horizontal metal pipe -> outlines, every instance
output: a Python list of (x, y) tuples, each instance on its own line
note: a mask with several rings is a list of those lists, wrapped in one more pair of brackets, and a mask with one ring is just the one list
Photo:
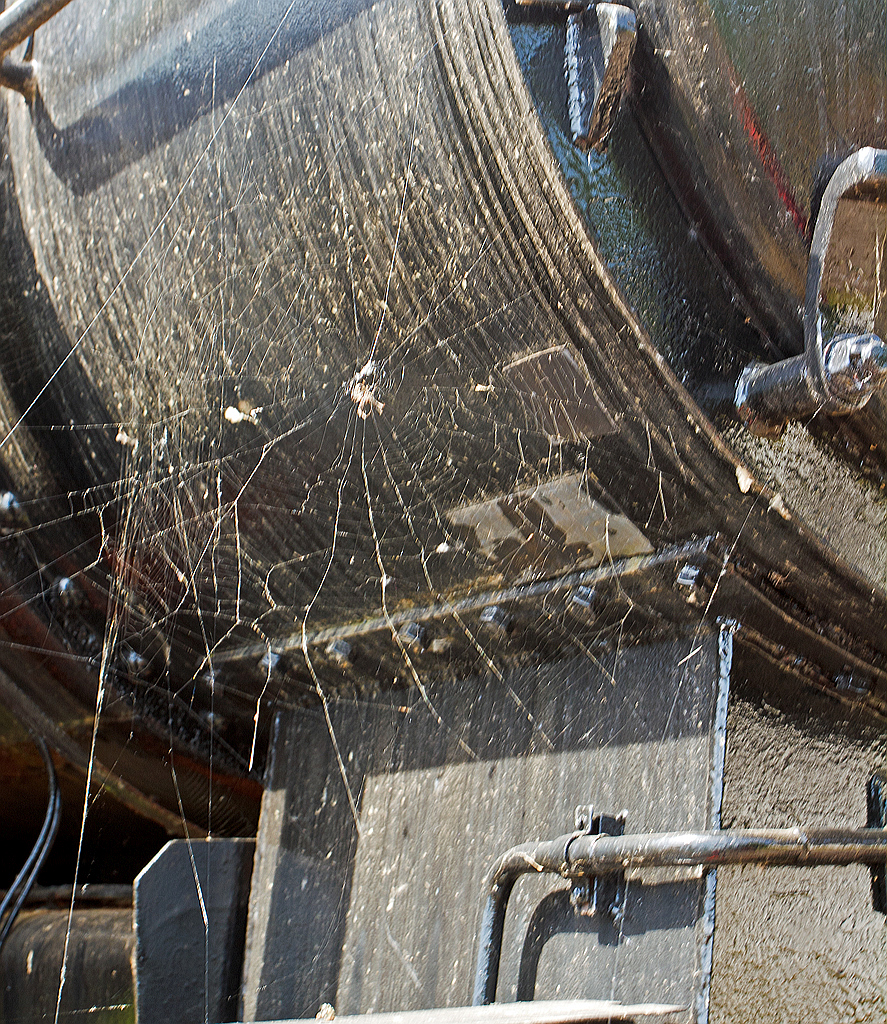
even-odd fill
[(487, 899), (481, 925), (480, 943), (473, 1001), (476, 1006), (495, 1001), (507, 901), (519, 876), (530, 873), (555, 873), (567, 877), (606, 874), (634, 867), (704, 866), (752, 863), (768, 865), (845, 865), (855, 863), (878, 864), (887, 860), (887, 829), (875, 828), (849, 829), (787, 829), (733, 830), (655, 833), (622, 836), (569, 834), (553, 840), (517, 845), (498, 859), (489, 877)]
[(67, 5), (71, 0), (19, 0), (0, 14), (0, 57), (4, 56), (27, 39), (42, 25)]
[(659, 833), (619, 836), (595, 835), (565, 836), (551, 841), (517, 847), (505, 854), (498, 863), (498, 872), (520, 874), (538, 870), (558, 872), (567, 876), (606, 873), (631, 867), (704, 866), (744, 863), (819, 865), (825, 864), (876, 863), (887, 859), (887, 830), (881, 829), (796, 829), (735, 830)]

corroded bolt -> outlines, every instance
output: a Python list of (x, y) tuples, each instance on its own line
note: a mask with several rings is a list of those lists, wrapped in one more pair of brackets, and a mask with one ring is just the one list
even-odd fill
[(418, 651), (424, 650), (426, 645), (427, 631), (424, 626), (417, 622), (408, 622), (400, 631), (398, 635), (400, 640), (404, 646), (412, 649)]
[(504, 609), (497, 605), (490, 605), (483, 609), (480, 615), (480, 623), (492, 631), (501, 634), (506, 634), (509, 630), (512, 624), (511, 616)]
[(342, 638), (338, 638), (331, 641), (327, 646), (325, 650), (326, 655), (334, 662), (343, 668), (349, 667), (353, 662), (353, 656), (354, 652), (351, 644)]

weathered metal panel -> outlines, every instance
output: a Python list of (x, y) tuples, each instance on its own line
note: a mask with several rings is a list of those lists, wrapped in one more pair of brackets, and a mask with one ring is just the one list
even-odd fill
[[(383, 695), (372, 701), (330, 703), (328, 721), (322, 711), (293, 710), (279, 726), (260, 830), (245, 971), (244, 1018), (261, 1019), (310, 1015), (326, 1000), (342, 1014), (464, 1005), (470, 1001), (485, 876), (497, 856), (519, 841), (556, 836), (572, 828), (575, 806), (590, 803), (603, 812), (625, 811), (631, 832), (707, 827), (713, 822), (718, 796), (710, 774), (720, 746), (712, 743), (720, 676), (718, 636), (710, 632), (627, 649), (597, 659), (585, 657), (442, 684)], [(551, 877), (522, 880), (512, 899), (506, 930), (498, 999), (610, 998), (635, 1002), (651, 999), (693, 1005), (704, 973), (699, 947), (704, 885), (697, 873), (656, 872), (631, 876), (623, 925), (572, 915), (563, 880)]]
[(254, 840), (225, 839), (221, 840), (175, 840), (168, 843), (134, 881), (134, 907), (137, 1015), (140, 1024), (215, 1024), (236, 1019), (246, 914), (254, 849)]

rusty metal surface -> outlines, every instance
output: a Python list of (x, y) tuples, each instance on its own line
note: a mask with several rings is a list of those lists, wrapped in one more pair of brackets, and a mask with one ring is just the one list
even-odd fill
[[(135, 1018), (132, 957), (134, 941), (131, 910), (119, 909), (75, 910), (69, 924), (69, 910), (26, 910), (20, 915), (0, 957), (0, 1021), (28, 1024), (54, 1019), (58, 1007), (60, 1020), (77, 1020), (85, 1016), (99, 1024), (134, 1024)], [(66, 983), (59, 1005), (58, 996), (63, 954), (67, 943), (68, 950)]]
[[(856, 558), (770, 481), (742, 464), (688, 393), (668, 342), (700, 312), (680, 313), (694, 279), (678, 259), (671, 277), (645, 276), (648, 294), (674, 291), (675, 306), (629, 304), (567, 186), (516, 60), (510, 31), (497, 0), (289, 5), (137, 4), (109, 7), (81, 0), (39, 30), (40, 98), (3, 97), (3, 239), (11, 257), (3, 288), (0, 403), (6, 423), (2, 660), (72, 754), (87, 759), (102, 665), (107, 686), (94, 763), (120, 773), (118, 792), (175, 828), (179, 817), (234, 833), (254, 828), (261, 754), (275, 701), (318, 704), (319, 693), (408, 687), (424, 670), (389, 618), (567, 572), (572, 549), (603, 566), (620, 553), (607, 521), (631, 534), (625, 551), (663, 552), (714, 535), (725, 560), (709, 582), (722, 612), (788, 631), (833, 690), (851, 665), (860, 699), (884, 709), (887, 600), (870, 558)], [(649, 31), (639, 107), (679, 115), (705, 95), (694, 69), (718, 59), (698, 11), (659, 3), (650, 16), (665, 42), (688, 30), (672, 79), (687, 95), (667, 92), (670, 72)], [(755, 333), (718, 278), (705, 290), (698, 350), (723, 327), (737, 356)], [(309, 648), (309, 634), (361, 628), (385, 622), (387, 655), (352, 661)], [(578, 536), (551, 525), (540, 500), (574, 483), (595, 531)], [(786, 220), (776, 231), (782, 285), (761, 300), (778, 320), (793, 295), (798, 230)], [(536, 656), (549, 657), (571, 631), (543, 605), (531, 624), (547, 635)], [(646, 144), (628, 130), (613, 146), (643, 177), (651, 161)], [(481, 661), (501, 655), (497, 642), (472, 621), (462, 635)], [(476, 529), (493, 506), (515, 529), (484, 541)], [(753, 184), (774, 217), (773, 176)], [(660, 611), (629, 595), (631, 607), (654, 624)], [(444, 652), (434, 676), (465, 674)], [(65, 582), (76, 579), (83, 594), (74, 608)]]

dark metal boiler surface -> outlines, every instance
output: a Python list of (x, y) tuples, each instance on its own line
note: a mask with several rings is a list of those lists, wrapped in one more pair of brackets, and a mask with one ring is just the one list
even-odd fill
[[(625, 781), (596, 748), (618, 743), (624, 715), (648, 722), (650, 747), (699, 732), (693, 770), (707, 775), (718, 762), (717, 671), (691, 714), (681, 689), (695, 657), (727, 632), (765, 681), (736, 723), (749, 722), (791, 692), (807, 728), (864, 731), (853, 776), (878, 768), (887, 702), (887, 519), (883, 395), (849, 417), (815, 413), (773, 437), (750, 433), (732, 403), (743, 368), (803, 352), (805, 283), (813, 227), (828, 176), (853, 150), (885, 147), (886, 22), (877, 4), (801, 1), (794, 15), (757, 5), (644, 0), (620, 112), (605, 153), (573, 146), (564, 73), (565, 4), (503, 5), (500, 0), (94, 2), (74, 0), (12, 55), (34, 65), (27, 96), (5, 89), (0, 107), (0, 704), (54, 747), (68, 774), (57, 881), (82, 881), (81, 854), (103, 844), (72, 804), (101, 789), (108, 821), (132, 821), (135, 849), (155, 852), (159, 835), (268, 836), (272, 771), (296, 806), (316, 791), (315, 760), (346, 781), (370, 750), (386, 772), (408, 774), (360, 708), (422, 717), (403, 757), (431, 775), (467, 761), (518, 764), (564, 731), (559, 796), (574, 799), (563, 772), (614, 772), (613, 800), (638, 791), (638, 819), (676, 828), (654, 800), (660, 770)], [(872, 301), (843, 301), (856, 330), (884, 334), (883, 246), (851, 260)], [(528, 816), (499, 835), (541, 839), (563, 816), (503, 773), (502, 789)], [(680, 814), (699, 828), (716, 826), (719, 804), (706, 780)], [(4, 724), (10, 776), (33, 777), (24, 736)], [(333, 918), (346, 960), (363, 963), (359, 920)], [(335, 825), (335, 846), (354, 879), (375, 873)], [(465, 999), (419, 971), (426, 1006)], [(352, 975), (340, 992), (354, 1010), (379, 1009)], [(862, 195), (881, 239), (884, 198), (878, 186)], [(557, 684), (569, 676), (587, 701), (573, 714)], [(615, 672), (637, 649), (657, 676)], [(348, 811), (360, 835), (360, 796), (347, 787)], [(303, 1003), (266, 1012), (316, 1012), (313, 988)], [(833, 236), (853, 256), (845, 219)], [(17, 789), (39, 804), (40, 781)], [(114, 870), (95, 853), (97, 881)], [(262, 915), (251, 896), (250, 936)], [(370, 787), (365, 813), (382, 805)]]

